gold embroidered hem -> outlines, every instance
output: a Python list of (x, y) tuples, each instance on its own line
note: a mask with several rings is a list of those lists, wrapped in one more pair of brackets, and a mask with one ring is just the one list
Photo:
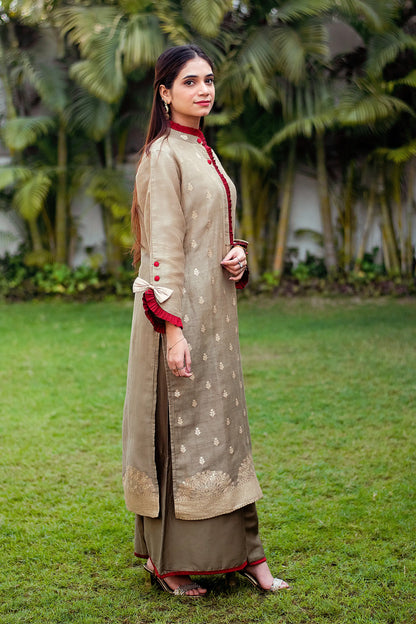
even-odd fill
[(158, 489), (147, 475), (143, 472), (137, 469), (132, 466), (128, 466), (125, 471), (123, 477), (123, 483), (126, 505), (129, 510), (150, 517), (157, 517), (159, 512), (159, 494)]
[(233, 483), (229, 475), (220, 471), (202, 471), (190, 477), (178, 485), (175, 492), (175, 514), (177, 518), (188, 520), (200, 520), (209, 518), (216, 515), (228, 514), (230, 509), (237, 509), (245, 506), (261, 497), (262, 493), (257, 480), (251, 456), (247, 456), (240, 466), (237, 482)]

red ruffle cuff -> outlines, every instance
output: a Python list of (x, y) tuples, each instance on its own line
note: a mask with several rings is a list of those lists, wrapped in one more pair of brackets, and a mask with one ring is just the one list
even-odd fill
[(237, 282), (236, 283), (236, 289), (244, 289), (247, 284), (249, 280), (249, 271), (248, 267), (247, 267), (243, 275), (239, 281)]
[(155, 297), (153, 289), (149, 289), (143, 293), (143, 306), (146, 316), (152, 324), (155, 330), (159, 333), (164, 334), (166, 331), (165, 321), (167, 321), (178, 327), (183, 328), (181, 319), (167, 312), (161, 308)]

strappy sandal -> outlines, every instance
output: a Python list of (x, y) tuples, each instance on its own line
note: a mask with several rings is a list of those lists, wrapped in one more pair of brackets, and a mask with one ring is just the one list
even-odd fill
[(275, 592), (284, 589), (288, 590), (290, 587), (284, 580), (277, 578), (273, 578), (273, 581), (271, 587), (267, 589), (263, 588), (255, 577), (249, 572), (243, 569), (238, 572), (247, 579), (257, 589), (262, 592)]
[(153, 579), (155, 578), (155, 574), (154, 570), (150, 569), (147, 565), (147, 563), (144, 563), (142, 567), (150, 576), (151, 581), (153, 584)]
[(194, 582), (186, 584), (180, 586), (174, 590), (171, 588), (169, 586), (163, 578), (157, 577), (154, 571), (147, 566), (147, 564), (143, 564), (143, 569), (150, 575), (151, 585), (158, 584), (161, 589), (166, 592), (172, 595), (179, 596), (184, 596), (190, 598), (197, 598), (205, 596), (205, 594), (190, 595), (185, 592), (195, 589), (202, 589), (200, 585)]
[(152, 579), (159, 585), (162, 590), (172, 595), (179, 596), (183, 596), (187, 598), (200, 598), (205, 596), (205, 594), (187, 594), (188, 591), (196, 589), (203, 589), (200, 585), (194, 582), (182, 585), (178, 587), (174, 590), (171, 588), (169, 586), (163, 578), (157, 577), (153, 575)]

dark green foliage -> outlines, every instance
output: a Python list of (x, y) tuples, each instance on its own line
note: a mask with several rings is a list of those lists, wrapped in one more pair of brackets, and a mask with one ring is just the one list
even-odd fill
[(116, 275), (107, 273), (101, 268), (94, 268), (88, 265), (82, 265), (75, 268), (71, 268), (64, 264), (47, 264), (41, 268), (33, 266), (27, 266), (24, 262), (25, 254), (23, 253), (18, 256), (7, 256), (0, 260), (0, 299), (5, 299), (13, 301), (55, 296), (70, 299), (92, 300), (104, 298), (113, 295), (127, 297), (131, 295), (131, 289), (134, 278), (134, 271), (121, 267)]

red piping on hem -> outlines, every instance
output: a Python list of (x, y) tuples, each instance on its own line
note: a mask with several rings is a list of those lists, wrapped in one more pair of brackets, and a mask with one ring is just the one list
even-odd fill
[(266, 561), (267, 560), (266, 557), (263, 557), (263, 558), (257, 561), (248, 563), (249, 566), (255, 566), (260, 564)]
[(221, 574), (225, 574), (238, 571), (244, 569), (247, 565), (247, 561), (243, 564), (229, 569), (223, 569), (212, 571), (180, 571), (172, 572), (164, 574), (160, 574), (156, 572), (156, 575), (161, 578), (173, 576), (188, 575), (208, 575)]
[(170, 314), (161, 308), (156, 299), (152, 289), (148, 289), (143, 295), (143, 305), (146, 316), (152, 324), (156, 332), (164, 334), (166, 330), (165, 327), (165, 321), (167, 321), (178, 327), (183, 328), (182, 322), (180, 318)]
[[(204, 575), (225, 574), (239, 571), (250, 565), (250, 566), (257, 565), (267, 560), (265, 557), (260, 560), (253, 563), (249, 563), (246, 561), (242, 564), (233, 568), (216, 570), (214, 571), (177, 571), (164, 574), (159, 574), (152, 560), (152, 564), (154, 568), (155, 575), (160, 578), (163, 578), (171, 576), (190, 575)], [(134, 555), (137, 557), (146, 559), (149, 557), (146, 555), (142, 555), (135, 552)]]

